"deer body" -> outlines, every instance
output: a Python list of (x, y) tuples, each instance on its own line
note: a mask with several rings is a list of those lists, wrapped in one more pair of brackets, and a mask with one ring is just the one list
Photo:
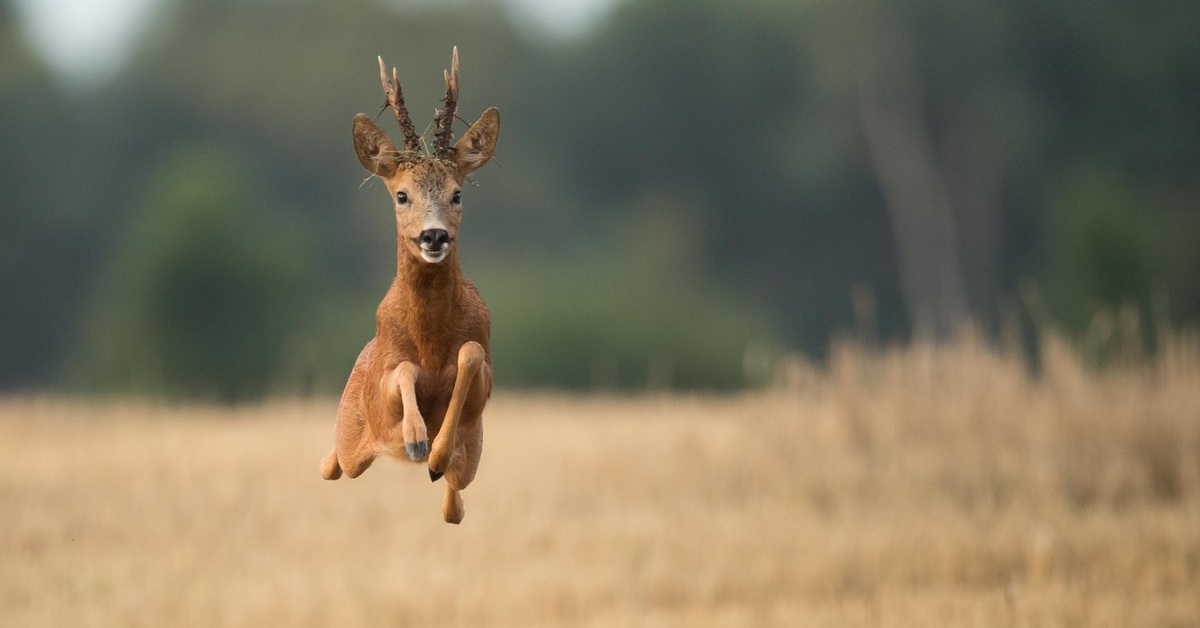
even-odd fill
[(380, 59), (381, 81), (405, 136), (405, 152), (398, 151), (385, 134), (364, 114), (356, 115), (353, 130), (356, 152), (365, 169), (382, 179), (393, 201), (398, 231), (397, 274), (376, 312), (376, 335), (360, 352), (343, 393), (336, 418), (334, 448), (321, 464), (322, 476), (333, 481), (344, 473), (353, 479), (366, 470), (379, 453), (420, 463), (427, 460), (431, 479), (447, 478), (447, 489), (442, 509), (445, 521), (459, 523), (464, 513), (460, 492), (473, 480), (482, 450), (482, 413), (492, 389), (492, 369), (489, 351), (490, 319), (486, 305), (473, 284), (462, 275), (455, 242), (461, 217), (461, 185), (467, 174), (488, 162), (495, 148), (499, 123), (496, 109), (488, 109), (452, 148), (449, 144), (457, 94), (457, 50), (447, 81), (446, 105), (439, 113), (434, 156), (423, 154), (404, 107), (398, 84), (389, 84)]

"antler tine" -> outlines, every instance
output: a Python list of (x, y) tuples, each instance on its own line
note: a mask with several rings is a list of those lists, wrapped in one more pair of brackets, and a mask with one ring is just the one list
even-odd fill
[(458, 81), (459, 68), (457, 47), (455, 46), (452, 53), (452, 61), (451, 68), (448, 72), (444, 71), (444, 77), (446, 84), (446, 93), (443, 107), (435, 113), (436, 127), (434, 145), (434, 153), (436, 158), (445, 160), (451, 158), (453, 150), (450, 143), (453, 134), (452, 127), (456, 112), (459, 88)]
[(380, 55), (377, 59), (379, 64), (381, 81), (387, 100), (387, 104), (391, 106), (404, 137), (404, 144), (407, 151), (416, 152), (420, 150), (420, 141), (406, 109), (400, 85), (395, 67), (392, 71), (392, 78), (389, 82), (386, 72), (386, 67)]

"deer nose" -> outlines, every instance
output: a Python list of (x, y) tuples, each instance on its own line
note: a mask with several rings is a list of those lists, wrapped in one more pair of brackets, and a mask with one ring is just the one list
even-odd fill
[(441, 250), (449, 244), (450, 240), (448, 232), (444, 229), (428, 229), (421, 232), (418, 239), (420, 247), (435, 251)]

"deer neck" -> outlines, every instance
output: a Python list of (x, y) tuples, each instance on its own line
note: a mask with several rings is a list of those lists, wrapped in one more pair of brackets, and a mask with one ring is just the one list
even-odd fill
[(422, 365), (426, 368), (440, 369), (450, 354), (462, 298), (462, 274), (456, 251), (452, 250), (440, 263), (430, 264), (416, 258), (404, 251), (400, 252), (396, 277), (388, 296), (399, 330), (415, 345)]

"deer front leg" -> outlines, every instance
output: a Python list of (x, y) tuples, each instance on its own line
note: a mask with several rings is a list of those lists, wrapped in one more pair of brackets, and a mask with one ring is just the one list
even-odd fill
[(420, 412), (416, 399), (415, 384), (421, 373), (421, 369), (411, 362), (404, 361), (384, 377), (383, 388), (387, 409), (394, 415), (401, 414), (399, 435), (405, 444), (405, 453), (411, 461), (423, 461), (429, 456), (429, 448), (426, 424)]
[(457, 444), (457, 433), (462, 412), (468, 396), (478, 388), (476, 384), (485, 365), (486, 355), (481, 345), (474, 341), (468, 341), (459, 350), (455, 383), (442, 426), (433, 443), (429, 457), (429, 471), (431, 480), (436, 481), (444, 475), (449, 466)]

